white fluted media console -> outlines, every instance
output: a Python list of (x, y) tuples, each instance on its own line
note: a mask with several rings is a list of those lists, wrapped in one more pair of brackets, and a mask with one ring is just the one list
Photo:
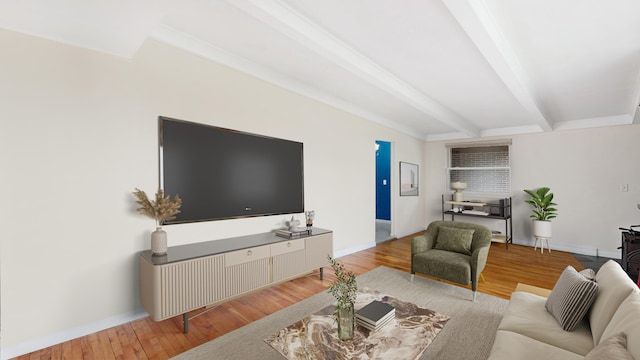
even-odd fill
[(184, 333), (188, 332), (188, 312), (200, 308), (228, 300), (239, 295), (306, 274), (316, 269), (320, 269), (320, 278), (323, 274), (322, 266), (328, 265), (327, 255), (333, 255), (333, 246), (332, 231), (318, 228), (313, 228), (310, 234), (293, 239), (287, 239), (277, 236), (272, 232), (179, 246), (169, 247), (167, 255), (159, 257), (152, 255), (150, 250), (142, 252), (140, 256), (140, 284), (142, 305), (154, 321), (158, 321), (182, 314), (184, 323)]

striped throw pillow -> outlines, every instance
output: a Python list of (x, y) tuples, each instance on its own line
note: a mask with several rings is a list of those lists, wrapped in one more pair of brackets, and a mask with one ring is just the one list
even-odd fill
[(548, 312), (557, 320), (565, 331), (571, 331), (575, 329), (578, 324), (586, 314), (596, 297), (598, 289), (597, 283), (586, 278), (575, 270), (572, 266), (567, 266), (561, 275), (551, 292), (546, 302), (545, 307)]

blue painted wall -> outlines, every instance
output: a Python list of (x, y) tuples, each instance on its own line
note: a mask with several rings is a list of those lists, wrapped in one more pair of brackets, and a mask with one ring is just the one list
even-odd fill
[(391, 198), (391, 143), (383, 141), (376, 141), (377, 146), (376, 155), (376, 219), (387, 220), (391, 220), (390, 216)]

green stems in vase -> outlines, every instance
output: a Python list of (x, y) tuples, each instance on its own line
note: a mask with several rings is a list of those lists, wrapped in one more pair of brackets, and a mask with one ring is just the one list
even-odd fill
[(329, 291), (337, 300), (335, 313), (338, 324), (338, 333), (340, 340), (351, 340), (353, 337), (355, 325), (354, 305), (357, 294), (357, 282), (355, 278), (355, 274), (351, 271), (347, 271), (344, 266), (328, 255), (328, 259), (337, 279), (329, 286)]

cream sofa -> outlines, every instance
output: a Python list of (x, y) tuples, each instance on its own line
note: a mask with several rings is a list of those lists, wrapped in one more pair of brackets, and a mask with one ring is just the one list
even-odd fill
[(535, 360), (566, 360), (590, 358), (598, 351), (602, 350), (613, 338), (594, 351), (595, 347), (613, 335), (622, 332), (626, 334), (628, 351), (635, 360), (640, 360), (640, 291), (616, 261), (610, 260), (594, 275), (598, 286), (596, 298), (585, 316), (574, 331), (564, 331), (556, 319), (545, 308), (546, 297), (526, 292), (513, 292), (507, 309), (499, 326), (489, 359), (496, 360), (528, 359)]

